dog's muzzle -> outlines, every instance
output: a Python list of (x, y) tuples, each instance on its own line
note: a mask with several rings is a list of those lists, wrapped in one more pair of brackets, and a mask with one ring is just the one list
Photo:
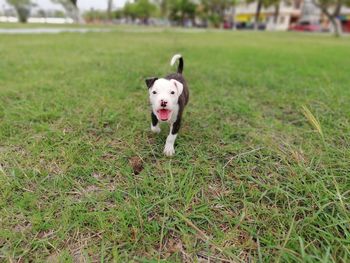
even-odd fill
[(171, 110), (165, 109), (161, 109), (157, 111), (158, 118), (162, 121), (166, 121), (170, 119), (171, 115)]

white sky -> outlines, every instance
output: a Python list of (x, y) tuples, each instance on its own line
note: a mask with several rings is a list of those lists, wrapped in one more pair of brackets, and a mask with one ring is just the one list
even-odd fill
[[(78, 5), (80, 9), (84, 10), (88, 10), (92, 8), (97, 9), (107, 9), (107, 0), (78, 0)], [(33, 0), (33, 2), (37, 4), (39, 8), (44, 9), (61, 9), (60, 5), (54, 4), (49, 0)], [(121, 7), (125, 4), (126, 0), (114, 0), (113, 2), (113, 6), (114, 8)], [(6, 0), (0, 0), (0, 10), (9, 6), (6, 4)]]

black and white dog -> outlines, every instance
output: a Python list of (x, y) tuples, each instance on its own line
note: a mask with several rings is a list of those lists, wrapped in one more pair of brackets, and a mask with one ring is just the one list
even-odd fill
[(151, 130), (156, 133), (160, 132), (159, 122), (168, 122), (170, 125), (170, 132), (167, 138), (164, 150), (164, 155), (171, 156), (175, 153), (174, 144), (181, 124), (181, 120), (184, 109), (188, 102), (189, 98), (189, 91), (185, 80), (182, 74), (184, 66), (184, 62), (181, 55), (177, 54), (172, 57), (171, 62), (172, 67), (178, 59), (179, 61), (177, 72), (169, 75), (164, 78), (157, 78), (155, 77), (146, 79), (146, 84), (148, 88), (150, 101), (152, 109), (151, 118), (152, 116)]

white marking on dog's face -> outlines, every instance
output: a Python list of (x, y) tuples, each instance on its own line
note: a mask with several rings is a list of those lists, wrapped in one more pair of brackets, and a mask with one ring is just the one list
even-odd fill
[(152, 87), (149, 88), (149, 94), (150, 102), (152, 106), (152, 109), (154, 113), (160, 121), (169, 121), (173, 122), (173, 117), (177, 115), (178, 109), (179, 108), (178, 104), (178, 100), (183, 90), (183, 84), (173, 79), (169, 80), (165, 79), (157, 79), (154, 83)]

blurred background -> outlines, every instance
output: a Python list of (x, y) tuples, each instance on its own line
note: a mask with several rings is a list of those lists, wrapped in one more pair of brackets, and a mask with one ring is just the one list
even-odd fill
[(148, 26), (179, 26), (191, 28), (219, 28), (227, 30), (257, 30), (286, 31), (329, 32), (338, 36), (350, 32), (350, 0), (133, 0), (44, 0), (0, 0), (0, 22), (11, 22), (54, 24), (128, 24)]

